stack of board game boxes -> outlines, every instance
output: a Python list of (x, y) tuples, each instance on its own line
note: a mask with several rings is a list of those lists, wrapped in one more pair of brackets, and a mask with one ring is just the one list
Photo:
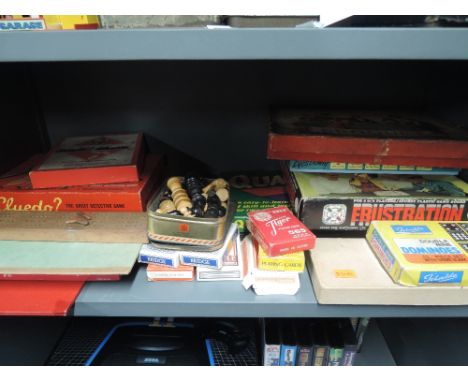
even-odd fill
[(46, 155), (38, 154), (0, 177), (0, 211), (51, 211), (124, 212), (141, 212), (145, 210), (147, 202), (161, 176), (162, 156), (155, 154), (146, 154), (142, 134), (122, 134), (120, 135), (110, 135), (66, 138)]
[[(0, 293), (5, 296), (0, 304), (0, 314), (65, 314), (85, 281), (114, 281), (131, 272), (141, 246), (148, 241), (147, 236), (145, 206), (161, 176), (163, 161), (161, 156), (153, 154), (145, 155), (143, 136), (139, 134), (117, 134), (98, 136), (74, 137), (64, 139), (46, 155), (37, 155), (2, 176), (0, 180), (0, 278)], [(53, 307), (57, 299), (68, 302), (59, 308)], [(67, 291), (66, 295), (60, 295), (61, 291)]]
[[(321, 172), (325, 168), (349, 166), (345, 164), (300, 162), (292, 161), (283, 165), (288, 178), (290, 196), (296, 212), (305, 225), (324, 236), (331, 232), (340, 236), (332, 238), (323, 237), (318, 240), (316, 249), (307, 260), (317, 300), (322, 303), (374, 304), (413, 305), (453, 305), (466, 304), (466, 292), (460, 286), (466, 285), (467, 243), (468, 231), (465, 223), (467, 218), (468, 184), (455, 175), (418, 175), (419, 171), (435, 171), (439, 173), (457, 173), (454, 169), (410, 169), (405, 165), (405, 171), (412, 173), (401, 175), (397, 173), (404, 166), (395, 166), (393, 171), (386, 166), (364, 173), (366, 165), (353, 164), (353, 169), (359, 173)], [(367, 234), (368, 242), (355, 237)]]
[(273, 113), (269, 141), (268, 156), (273, 159), (280, 159), (291, 203), (296, 214), (305, 225), (319, 235), (316, 248), (307, 259), (316, 297), (320, 303), (375, 304), (449, 305), (466, 303), (466, 296), (462, 287), (466, 285), (467, 243), (467, 217), (468, 185), (459, 174), (461, 169), (468, 168), (468, 143), (460, 130), (448, 124), (419, 116), (391, 113), (300, 110), (281, 110)]
[(268, 151), (268, 158), (284, 160), (283, 169), (291, 202), (299, 218), (312, 230), (332, 232), (354, 232), (364, 234), (372, 220), (393, 220), (460, 221), (466, 219), (467, 186), (463, 180), (456, 176), (462, 168), (468, 168), (468, 142), (463, 131), (450, 124), (418, 115), (392, 112), (347, 111), (331, 110), (277, 110), (272, 112)]

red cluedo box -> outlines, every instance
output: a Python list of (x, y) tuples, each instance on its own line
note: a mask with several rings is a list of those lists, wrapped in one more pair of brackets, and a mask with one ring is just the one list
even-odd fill
[(248, 229), (269, 256), (277, 256), (295, 252), (314, 249), (316, 237), (303, 223), (298, 220), (288, 208), (284, 207), (277, 207), (268, 209), (253, 211), (248, 214), (249, 219), (247, 223)]

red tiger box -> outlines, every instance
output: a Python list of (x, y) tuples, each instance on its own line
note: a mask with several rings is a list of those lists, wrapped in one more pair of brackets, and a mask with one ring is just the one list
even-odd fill
[(277, 207), (275, 208), (253, 211), (248, 214), (249, 219), (247, 223), (248, 229), (269, 256), (277, 256), (295, 252), (314, 249), (316, 237), (303, 223), (298, 220), (288, 208), (284, 207)]

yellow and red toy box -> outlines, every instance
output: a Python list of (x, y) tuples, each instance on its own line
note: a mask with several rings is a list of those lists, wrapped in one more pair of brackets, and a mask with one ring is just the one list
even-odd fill
[(424, 221), (373, 221), (367, 233), (367, 239), (376, 256), (393, 281), (399, 284), (407, 286), (439, 285), (468, 286), (468, 222)]
[(100, 21), (99, 16), (95, 15), (0, 15), (0, 31), (40, 30), (63, 30), (86, 29), (98, 29), (100, 26)]

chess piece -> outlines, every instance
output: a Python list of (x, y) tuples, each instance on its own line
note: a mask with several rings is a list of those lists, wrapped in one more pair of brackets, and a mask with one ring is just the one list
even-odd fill
[(196, 217), (203, 217), (204, 212), (203, 208), (202, 208), (198, 206), (194, 205), (191, 210), (192, 214)]
[(171, 177), (167, 182), (167, 187), (171, 190), (172, 194), (173, 192), (179, 189), (183, 189), (181, 179), (180, 177)]
[(222, 217), (226, 215), (226, 211), (227, 211), (225, 207), (221, 206), (220, 206), (218, 210), (218, 217)]
[(207, 192), (213, 189), (216, 191), (221, 188), (226, 188), (226, 190), (229, 186), (228, 182), (221, 178), (218, 178), (214, 180), (202, 189), (203, 193), (209, 193)]
[(219, 214), (219, 209), (215, 206), (209, 206), (206, 211), (204, 216), (208, 218), (218, 218)]
[(226, 202), (229, 198), (229, 191), (225, 188), (221, 188), (216, 191), (216, 195), (217, 195), (221, 202)]
[(162, 213), (164, 214), (169, 213), (177, 209), (173, 201), (169, 199), (167, 199), (160, 202), (162, 203), (159, 204), (159, 208), (157, 211), (158, 213)]
[(190, 200), (182, 199), (184, 200), (179, 201), (176, 205), (177, 210), (185, 216), (192, 216), (191, 207), (192, 209), (192, 204)]

